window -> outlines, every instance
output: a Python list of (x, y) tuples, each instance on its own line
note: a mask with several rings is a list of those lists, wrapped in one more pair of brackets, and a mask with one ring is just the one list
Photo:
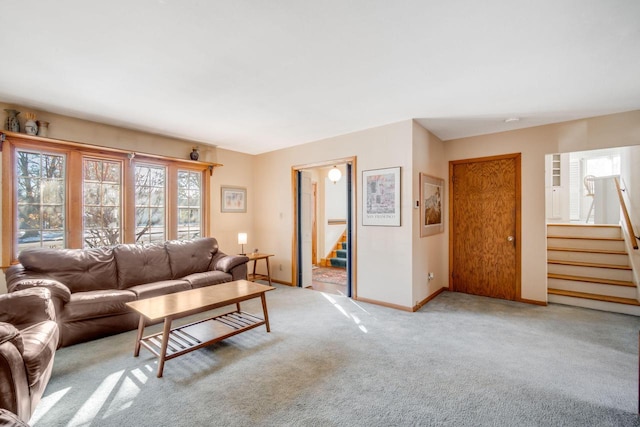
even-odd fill
[(121, 219), (122, 215), (121, 183), (122, 179), (122, 162), (89, 158), (85, 158), (83, 170), (84, 175), (83, 182), (83, 247), (92, 247), (107, 246), (121, 243), (122, 233)]
[(18, 250), (36, 246), (58, 248), (65, 247), (65, 206), (66, 202), (65, 185), (65, 156), (41, 151), (16, 150), (15, 160), (16, 190), (17, 236)]
[(193, 239), (201, 236), (202, 208), (201, 204), (202, 188), (201, 182), (202, 180), (201, 174), (192, 171), (178, 170), (178, 185), (178, 239)]
[(135, 233), (136, 237), (135, 241), (148, 243), (164, 241), (166, 236), (166, 168), (159, 166), (142, 164), (135, 167), (135, 205), (136, 227)]
[(3, 238), (2, 262), (5, 267), (15, 261), (20, 251), (30, 247), (85, 248), (114, 245), (120, 243), (150, 243), (173, 239), (191, 239), (207, 235), (208, 225), (206, 220), (210, 196), (208, 178), (214, 165), (201, 162), (174, 159), (138, 153), (133, 156), (123, 150), (31, 137), (27, 138), (16, 134), (7, 136), (2, 149), (2, 197), (3, 211), (10, 214), (2, 216)]

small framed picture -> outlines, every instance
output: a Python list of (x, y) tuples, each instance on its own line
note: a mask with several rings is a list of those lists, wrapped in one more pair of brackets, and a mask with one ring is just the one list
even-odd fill
[(401, 192), (400, 179), (401, 167), (391, 167), (393, 168), (380, 169), (363, 171), (363, 217), (362, 222), (363, 226), (401, 226), (400, 196)]
[(421, 221), (420, 230), (420, 237), (424, 237), (435, 234), (444, 232), (444, 218), (443, 205), (442, 201), (444, 188), (444, 180), (439, 178), (433, 177), (420, 172), (420, 217)]
[(221, 186), (221, 212), (236, 213), (245, 213), (247, 210), (247, 189), (242, 187)]

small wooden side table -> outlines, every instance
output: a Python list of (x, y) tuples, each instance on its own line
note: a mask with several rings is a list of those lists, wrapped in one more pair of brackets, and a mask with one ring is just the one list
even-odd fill
[[(270, 286), (272, 286), (270, 271), (270, 265), (269, 258), (273, 256), (273, 254), (253, 253), (249, 253), (245, 255), (249, 258), (249, 261), (253, 261), (253, 266), (252, 273), (247, 275), (248, 276), (248, 280), (253, 281), (261, 279), (265, 279), (268, 280)], [(263, 259), (264, 259), (266, 263), (267, 275), (260, 274), (256, 274), (256, 267), (257, 261)]]

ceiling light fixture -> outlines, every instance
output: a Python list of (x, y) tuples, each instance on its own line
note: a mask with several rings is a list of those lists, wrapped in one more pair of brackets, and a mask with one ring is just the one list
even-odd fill
[(328, 177), (334, 184), (341, 179), (342, 174), (340, 170), (335, 166), (328, 172)]

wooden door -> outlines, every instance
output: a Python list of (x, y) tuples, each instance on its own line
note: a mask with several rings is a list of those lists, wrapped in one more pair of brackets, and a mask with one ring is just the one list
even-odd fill
[(455, 291), (510, 300), (520, 300), (520, 154), (450, 162), (450, 251), (451, 289)]

